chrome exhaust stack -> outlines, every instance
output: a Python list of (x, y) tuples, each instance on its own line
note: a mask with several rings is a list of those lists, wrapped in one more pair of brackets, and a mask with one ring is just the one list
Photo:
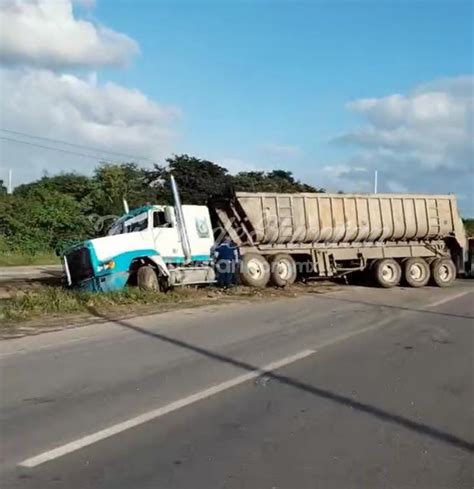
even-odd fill
[(176, 217), (179, 235), (180, 235), (181, 243), (185, 259), (185, 263), (188, 264), (192, 261), (191, 249), (183, 213), (178, 187), (173, 175), (171, 175), (170, 178), (171, 188), (173, 196)]

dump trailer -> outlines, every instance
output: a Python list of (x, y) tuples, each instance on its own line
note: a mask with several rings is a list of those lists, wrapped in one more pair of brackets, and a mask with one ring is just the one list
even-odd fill
[(421, 287), (430, 282), (442, 287), (451, 285), (457, 274), (463, 272), (467, 261), (468, 245), (463, 224), (458, 212), (456, 200), (453, 195), (373, 194), (279, 193), (257, 193), (235, 192), (231, 197), (212, 200), (210, 207), (222, 233), (238, 245), (242, 254), (241, 279), (244, 284), (263, 287), (269, 282), (279, 286), (290, 284), (298, 277), (340, 277), (358, 271), (369, 271), (381, 287), (392, 287), (403, 281), (412, 287)]

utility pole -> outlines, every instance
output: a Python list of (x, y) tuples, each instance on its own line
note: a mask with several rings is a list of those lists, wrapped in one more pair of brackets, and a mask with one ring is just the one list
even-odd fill
[(374, 179), (374, 193), (377, 194), (378, 186), (378, 172), (379, 171), (375, 170)]
[(10, 167), (8, 174), (8, 183), (7, 192), (8, 194), (12, 194), (12, 170)]

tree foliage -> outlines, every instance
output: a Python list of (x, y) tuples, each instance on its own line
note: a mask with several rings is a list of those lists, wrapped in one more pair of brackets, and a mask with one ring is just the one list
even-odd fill
[(140, 167), (134, 163), (125, 163), (120, 165), (114, 164), (101, 164), (96, 170), (92, 179), (93, 183), (92, 190), (84, 202), (90, 209), (94, 213), (102, 216), (111, 215), (120, 215), (123, 210), (123, 200), (126, 199), (131, 209), (137, 207), (147, 202), (156, 202), (156, 192), (150, 185), (149, 170)]
[(39, 187), (30, 191), (25, 195), (3, 196), (0, 201), (0, 232), (9, 250), (32, 254), (47, 250), (61, 251), (64, 247), (78, 240), (85, 239), (91, 231), (91, 224), (79, 203), (70, 195), (45, 188)]
[(465, 218), (467, 219), (463, 219), (464, 227), (465, 225), (466, 232), (469, 237), (474, 237), (474, 219), (472, 218)]
[(324, 192), (324, 189), (317, 189), (310, 185), (302, 183), (294, 179), (292, 172), (281, 170), (276, 170), (269, 172), (260, 171), (256, 172), (242, 172), (233, 177), (233, 185), (236, 190), (251, 192), (281, 192), (285, 193), (306, 192)]
[(212, 162), (187, 155), (174, 155), (173, 157), (166, 160), (167, 166), (155, 165), (154, 169), (151, 173), (151, 183), (157, 190), (161, 201), (171, 203), (172, 199), (170, 183), (170, 176), (173, 175), (178, 185), (182, 202), (187, 204), (204, 205), (211, 195), (221, 194), (230, 188), (232, 180), (226, 169)]
[(168, 158), (163, 165), (156, 165), (152, 168), (143, 168), (132, 162), (120, 164), (99, 164), (92, 176), (69, 173), (43, 177), (36, 181), (18, 186), (12, 195), (7, 195), (5, 185), (0, 181), (0, 249), (32, 254), (52, 250), (60, 251), (73, 242), (103, 234), (105, 229), (99, 223), (104, 221), (110, 224), (113, 217), (123, 214), (123, 199), (127, 199), (130, 209), (148, 203), (172, 204), (170, 181), (171, 174), (176, 178), (183, 204), (205, 205), (211, 196), (227, 194), (230, 190), (278, 192), (311, 192), (322, 191), (294, 179), (291, 172), (280, 170), (268, 172), (242, 172), (232, 176), (226, 168), (210, 161), (183, 154)]

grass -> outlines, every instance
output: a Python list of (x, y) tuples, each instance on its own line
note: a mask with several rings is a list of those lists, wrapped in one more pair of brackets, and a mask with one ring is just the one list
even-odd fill
[(52, 265), (60, 263), (60, 259), (52, 252), (46, 252), (32, 255), (17, 253), (7, 252), (0, 254), (0, 267), (18, 266), (39, 265)]
[(286, 297), (295, 297), (303, 293), (323, 293), (333, 287), (333, 284), (295, 284), (290, 287), (282, 289), (272, 288), (259, 289), (240, 286), (225, 291), (214, 287), (193, 288), (191, 287), (175, 289), (167, 293), (145, 292), (133, 287), (118, 292), (100, 293), (90, 293), (73, 291), (57, 286), (43, 285), (33, 290), (19, 291), (18, 295), (7, 299), (0, 300), (0, 338), (16, 337), (48, 330), (61, 329), (70, 325), (79, 325), (96, 321), (97, 317), (113, 320), (118, 318), (151, 314), (172, 310), (212, 304), (220, 304), (242, 300), (269, 300)]
[(47, 316), (69, 315), (77, 313), (91, 313), (95, 310), (107, 313), (126, 308), (130, 312), (130, 306), (183, 302), (187, 295), (181, 291), (177, 291), (165, 294), (141, 291), (135, 288), (126, 289), (118, 292), (102, 293), (93, 293), (77, 292), (54, 286), (45, 286), (35, 290), (29, 291), (24, 294), (14, 298), (4, 300), (0, 305), (0, 317), (12, 321), (18, 321)]

